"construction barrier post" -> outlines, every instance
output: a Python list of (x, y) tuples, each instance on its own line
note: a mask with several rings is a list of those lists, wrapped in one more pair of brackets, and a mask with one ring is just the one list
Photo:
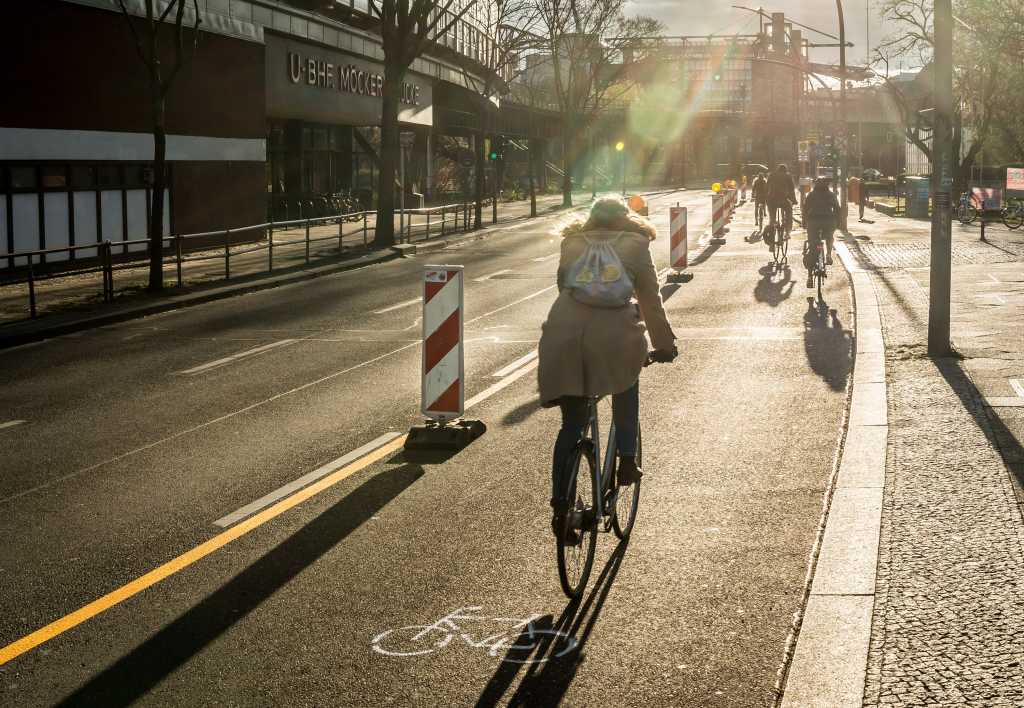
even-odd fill
[(405, 443), (406, 449), (462, 449), (487, 429), (482, 422), (461, 420), (465, 406), (463, 329), (464, 281), (464, 267), (456, 265), (425, 265), (423, 271), (422, 364), (421, 411), (429, 420), (423, 425), (412, 427)]
[(727, 195), (713, 195), (712, 200), (712, 239), (724, 239), (727, 216)]
[(688, 266), (688, 246), (687, 241), (688, 231), (687, 227), (688, 215), (687, 208), (676, 206), (669, 209), (670, 221), (670, 266), (672, 270), (667, 279), (671, 282), (684, 282), (692, 279), (692, 274), (684, 272)]

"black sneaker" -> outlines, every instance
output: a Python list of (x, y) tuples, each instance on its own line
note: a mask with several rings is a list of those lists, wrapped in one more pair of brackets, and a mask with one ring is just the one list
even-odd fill
[(643, 475), (642, 471), (636, 464), (635, 457), (624, 456), (620, 459), (617, 472), (618, 482), (618, 486), (628, 486), (640, 481)]

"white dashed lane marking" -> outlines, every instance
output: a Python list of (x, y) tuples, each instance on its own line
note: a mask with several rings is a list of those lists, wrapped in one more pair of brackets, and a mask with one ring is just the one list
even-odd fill
[(185, 370), (177, 372), (180, 375), (195, 375), (201, 373), (247, 358), (263, 353), (270, 350), (295, 343), (298, 339), (285, 339), (256, 347)]
[(422, 297), (418, 297), (378, 310), (372, 312), (376, 315), (383, 314), (414, 305), (422, 302)]

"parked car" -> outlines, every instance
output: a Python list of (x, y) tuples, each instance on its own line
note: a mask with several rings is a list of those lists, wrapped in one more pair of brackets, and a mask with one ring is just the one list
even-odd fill
[(743, 174), (747, 176), (748, 180), (748, 183), (752, 183), (753, 179), (759, 174), (764, 173), (770, 174), (771, 170), (766, 165), (755, 163), (748, 163), (743, 166)]
[(883, 178), (883, 174), (880, 170), (873, 168), (868, 168), (863, 170), (862, 175), (862, 180), (870, 182), (880, 182)]

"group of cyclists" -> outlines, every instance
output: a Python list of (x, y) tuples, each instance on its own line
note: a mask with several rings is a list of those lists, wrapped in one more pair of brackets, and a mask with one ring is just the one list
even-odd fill
[[(792, 231), (793, 217), (793, 206), (798, 203), (796, 186), (787, 166), (780, 163), (772, 174), (759, 173), (752, 183), (752, 194), (755, 205), (755, 218), (759, 228), (763, 225), (765, 212), (769, 220), (766, 233), (772, 234), (780, 218), (787, 236)], [(802, 211), (810, 252), (815, 253), (820, 242), (825, 241), (827, 250), (826, 263), (831, 266), (835, 230), (839, 224), (840, 206), (835, 194), (829, 188), (831, 181), (827, 178), (817, 178), (812, 190), (805, 199)], [(812, 287), (812, 272), (808, 266), (807, 287)]]
[[(539, 346), (538, 382), (542, 406), (560, 408), (562, 421), (552, 456), (552, 531), (562, 546), (581, 543), (580, 533), (597, 523), (585, 513), (589, 499), (576, 489), (571, 467), (580, 465), (580, 451), (589, 424), (588, 400), (611, 395), (616, 441), (615, 482), (619, 487), (638, 484), (642, 475), (639, 457), (639, 396), (637, 382), (641, 369), (652, 361), (668, 363), (677, 357), (676, 338), (661, 302), (658, 278), (651, 255), (651, 242), (657, 238), (656, 228), (618, 197), (597, 199), (588, 215), (563, 228), (557, 280), (559, 294), (543, 326)], [(797, 202), (796, 185), (786, 165), (781, 163), (771, 175), (761, 173), (751, 183), (759, 227), (767, 210), (771, 230), (781, 218), (787, 237), (793, 222), (793, 207)], [(802, 212), (811, 252), (816, 254), (821, 240), (827, 241), (827, 263), (832, 264), (833, 233), (839, 223), (840, 206), (826, 179), (819, 179), (804, 200)], [(812, 287), (812, 272), (808, 267), (808, 287)]]

